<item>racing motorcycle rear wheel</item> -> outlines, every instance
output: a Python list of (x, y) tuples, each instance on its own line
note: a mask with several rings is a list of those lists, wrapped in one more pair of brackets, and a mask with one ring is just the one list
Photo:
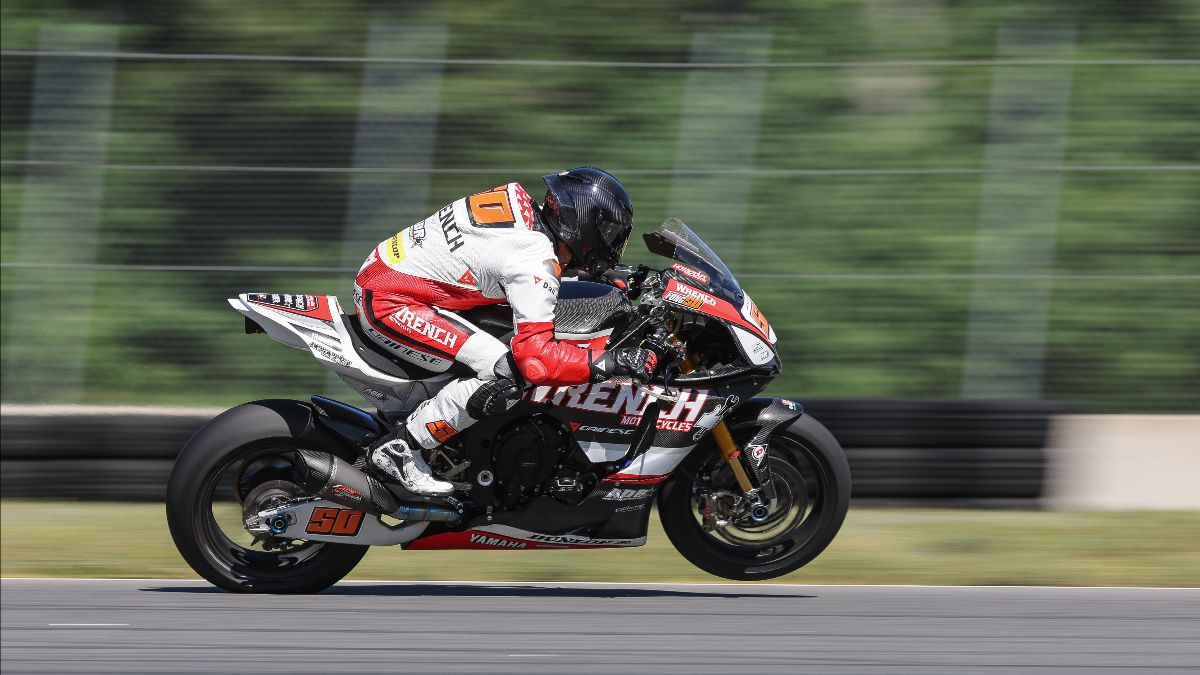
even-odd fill
[[(850, 494), (850, 474), (845, 454), (833, 435), (815, 419), (806, 415), (772, 435), (768, 448), (772, 475), (777, 497), (770, 504), (770, 514), (764, 519), (754, 520), (732, 472), (710, 439), (690, 454), (660, 490), (658, 504), (663, 528), (676, 549), (694, 565), (712, 574), (733, 580), (765, 580), (782, 576), (810, 562), (826, 548), (838, 532), (848, 510)], [(731, 429), (736, 440), (743, 445), (757, 430), (752, 426)]]
[(244, 523), (258, 512), (306, 495), (293, 480), (294, 453), (305, 445), (294, 438), (253, 439), (229, 449), (194, 438), (180, 455), (173, 470), (167, 491), (167, 514), (171, 534), (181, 555), (198, 574), (217, 586), (235, 592), (274, 593), (314, 593), (332, 585), (349, 573), (369, 550), (368, 546), (302, 541), (283, 541), (249, 534)]

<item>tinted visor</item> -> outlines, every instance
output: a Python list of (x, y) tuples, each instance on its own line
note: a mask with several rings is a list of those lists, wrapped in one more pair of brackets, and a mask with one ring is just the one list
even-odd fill
[(616, 265), (624, 254), (632, 228), (627, 225), (606, 219), (602, 219), (597, 222), (597, 228), (601, 241), (601, 245), (596, 247), (590, 266), (594, 274), (601, 274)]
[(630, 233), (632, 228), (627, 225), (606, 219), (601, 219), (597, 224), (597, 229), (604, 244), (617, 255), (614, 256), (619, 259), (624, 252), (627, 245)]

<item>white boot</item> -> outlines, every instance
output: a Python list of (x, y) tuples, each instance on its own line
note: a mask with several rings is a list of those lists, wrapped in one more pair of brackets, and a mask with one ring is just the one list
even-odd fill
[(372, 450), (370, 458), (372, 464), (383, 472), (397, 481), (407, 490), (418, 495), (434, 497), (448, 496), (453, 493), (454, 487), (451, 483), (436, 479), (432, 474), (432, 470), (425, 461), (419, 451), (415, 451), (403, 440), (398, 439), (385, 443)]

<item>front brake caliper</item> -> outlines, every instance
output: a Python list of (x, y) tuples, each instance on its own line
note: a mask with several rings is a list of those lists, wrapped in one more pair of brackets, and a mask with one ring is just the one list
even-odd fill
[(701, 511), (702, 517), (702, 528), (707, 532), (712, 532), (716, 527), (716, 501), (711, 493), (707, 492), (701, 497), (702, 503)]

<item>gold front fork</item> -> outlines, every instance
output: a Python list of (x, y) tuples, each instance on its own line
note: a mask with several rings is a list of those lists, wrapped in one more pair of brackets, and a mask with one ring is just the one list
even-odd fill
[[(723, 458), (729, 465), (742, 491), (748, 493), (754, 489), (742, 464), (738, 459), (740, 451), (731, 434), (725, 422), (722, 420), (712, 429), (711, 434), (719, 449)], [(679, 368), (680, 373), (688, 373), (694, 371), (694, 366), (691, 354), (684, 359)]]

